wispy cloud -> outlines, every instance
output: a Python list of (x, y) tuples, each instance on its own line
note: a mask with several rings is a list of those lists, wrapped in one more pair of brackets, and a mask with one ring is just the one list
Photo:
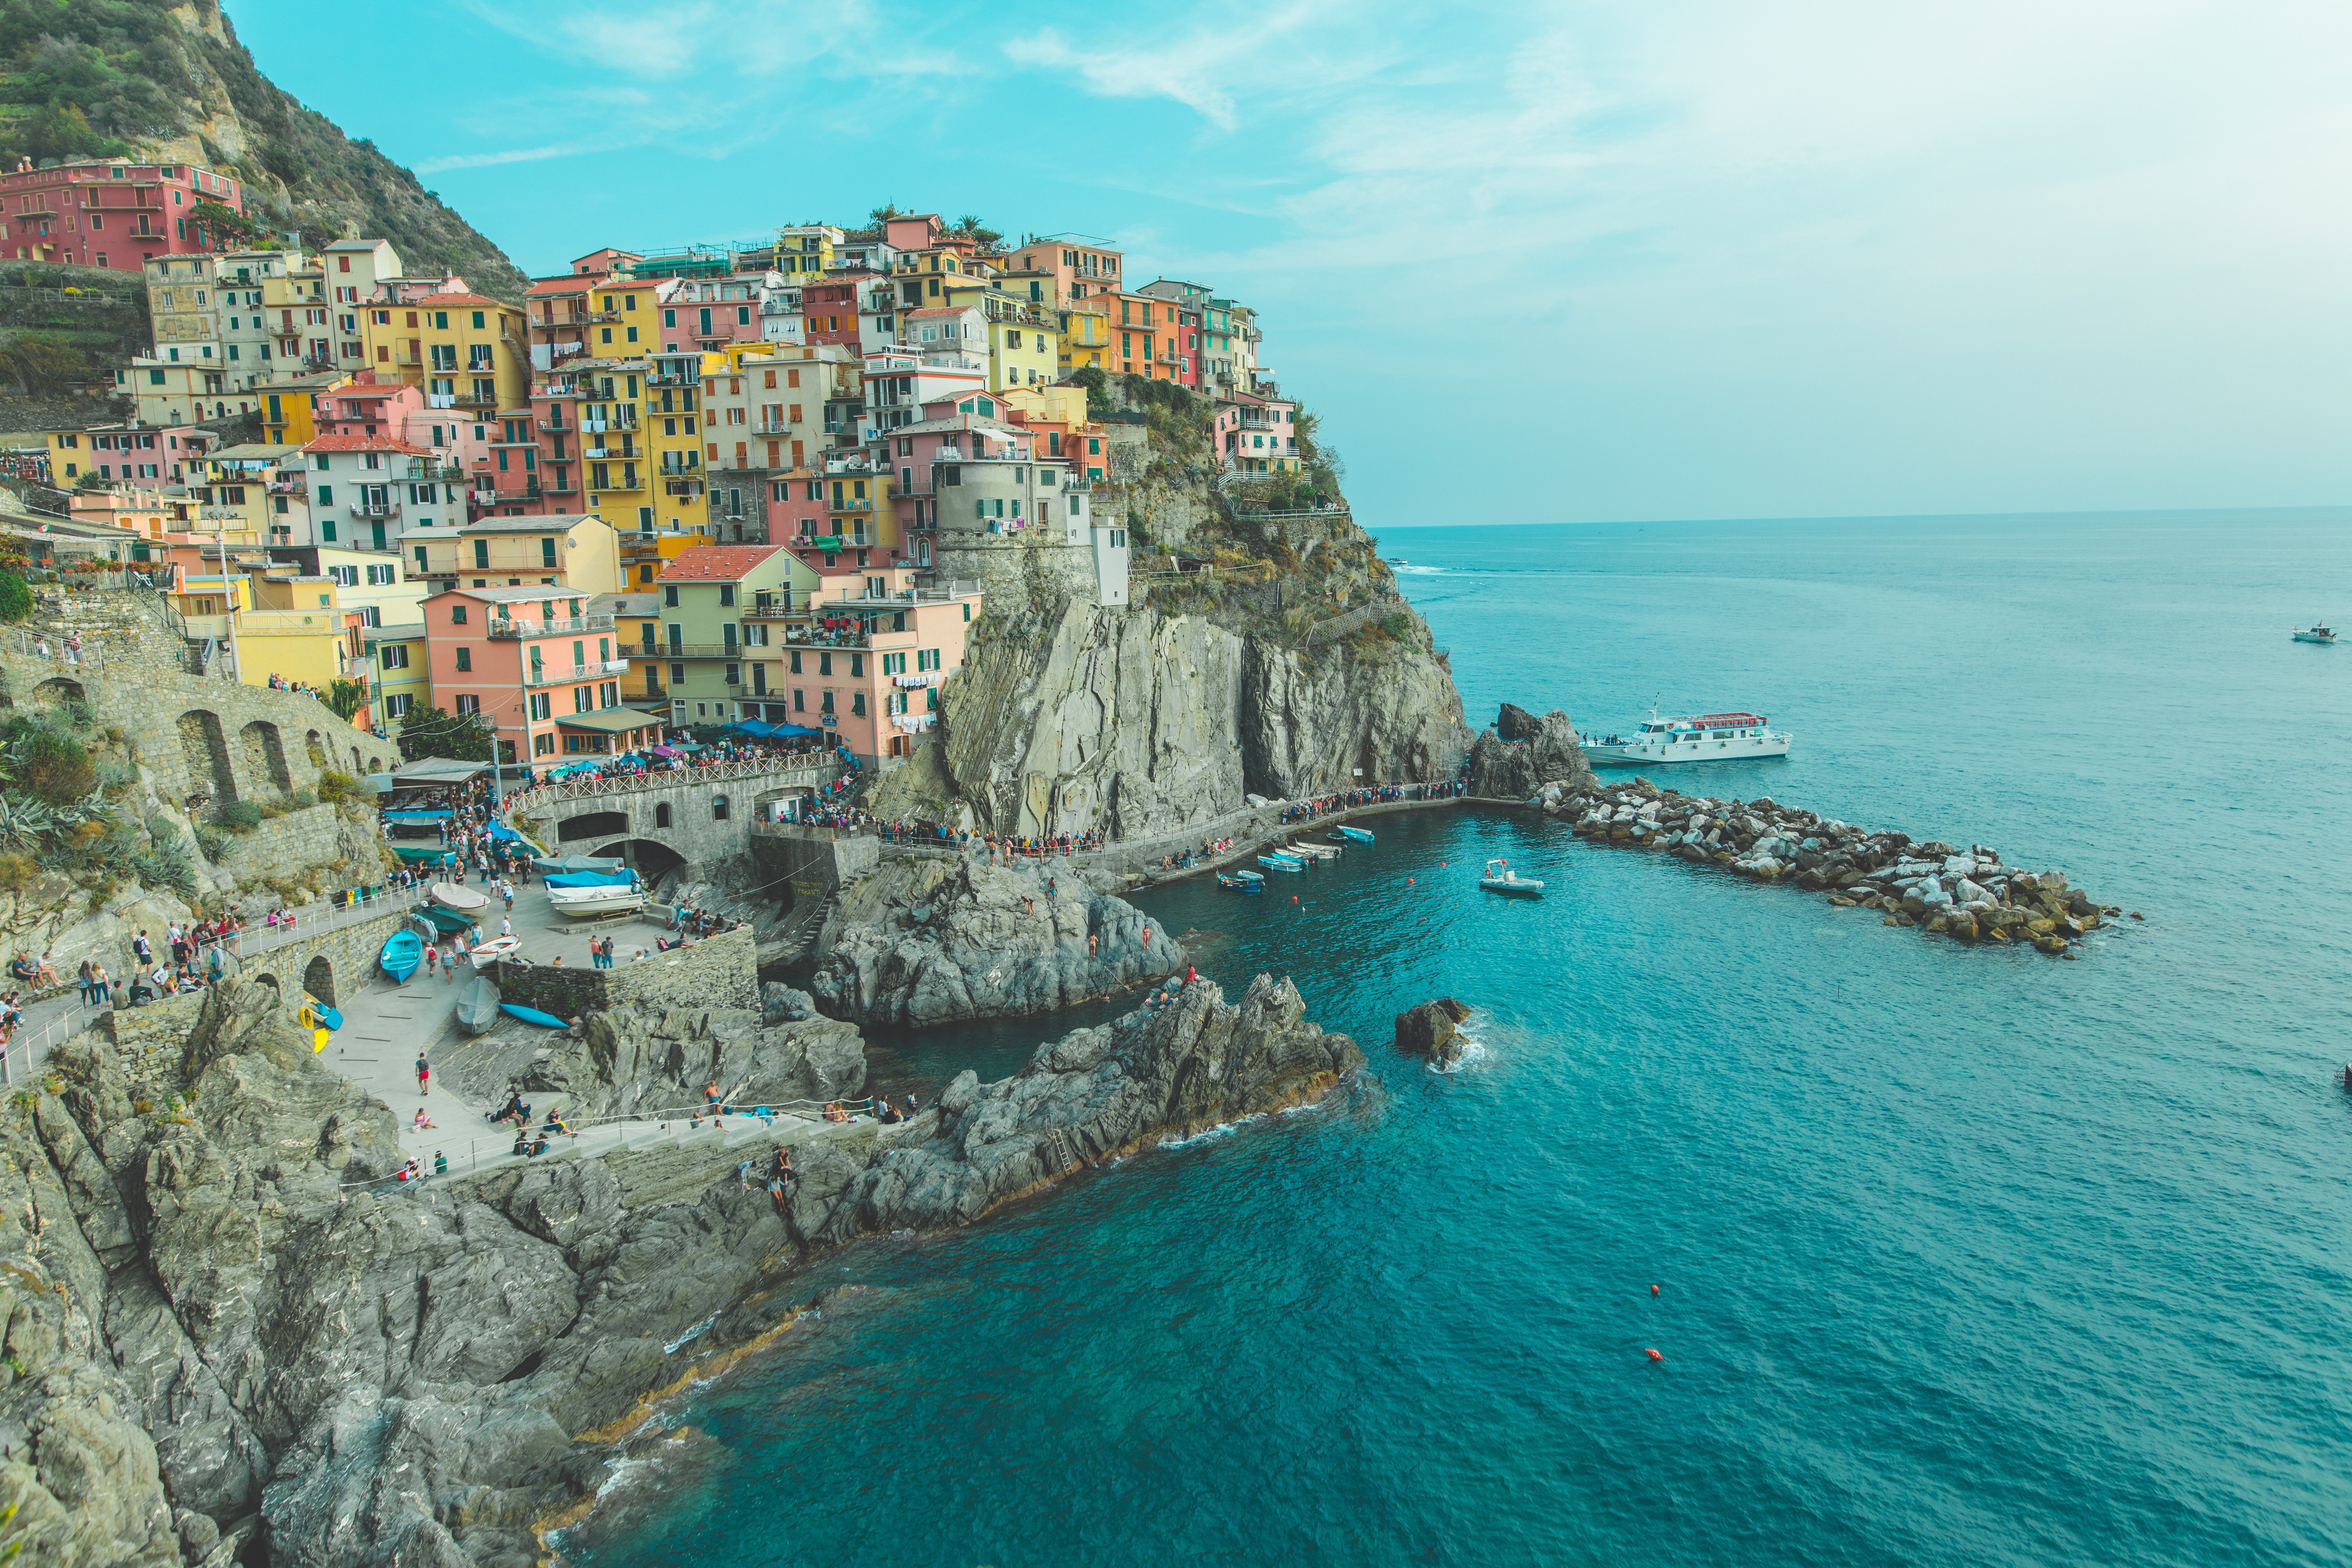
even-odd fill
[(442, 155), (418, 162), (415, 171), (420, 174), (429, 174), (456, 170), (476, 169), (569, 157), (599, 149), (590, 143), (564, 143), (541, 147)]

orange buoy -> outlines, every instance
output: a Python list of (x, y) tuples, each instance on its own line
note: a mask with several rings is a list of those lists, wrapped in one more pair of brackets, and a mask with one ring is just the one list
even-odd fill
[(1654, 1296), (1659, 1295), (1660, 1289), (1660, 1286), (1654, 1283), (1652, 1287), (1652, 1292)]
[(1664, 1358), (1661, 1352), (1655, 1349), (1646, 1349), (1645, 1353), (1653, 1363), (1662, 1363)]

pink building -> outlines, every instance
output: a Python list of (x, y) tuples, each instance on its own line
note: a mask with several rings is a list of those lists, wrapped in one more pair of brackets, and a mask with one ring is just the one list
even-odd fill
[(806, 553), (824, 582), (810, 607), (810, 625), (786, 630), (782, 680), (791, 722), (825, 730), (869, 766), (908, 756), (937, 726), (940, 686), (964, 662), (969, 628), (980, 613), (982, 595), (915, 589), (912, 566), (879, 565), (860, 569), (845, 562), (821, 566)]
[(898, 477), (894, 500), (903, 539), (917, 542), (908, 555), (928, 561), (928, 542), (917, 542), (918, 533), (935, 530), (938, 524), (933, 471), (938, 463), (985, 458), (1030, 460), (1034, 445), (1031, 431), (996, 417), (1008, 411), (993, 395), (982, 391), (929, 400), (923, 405), (921, 421), (894, 428), (884, 438)]
[(76, 160), (37, 171), (22, 159), (15, 170), (0, 174), (0, 254), (18, 259), (93, 266), (136, 273), (157, 256), (231, 248), (231, 241), (193, 214), (198, 202), (212, 202), (242, 214), (245, 197), (241, 181), (194, 165), (107, 160)]
[(611, 614), (591, 612), (589, 596), (541, 585), (453, 588), (423, 601), (431, 689), (436, 704), (457, 715), (473, 715), (494, 734), (499, 763), (543, 765), (585, 752), (622, 751), (659, 742), (660, 722), (623, 709), (620, 688), (629, 663), (617, 645)]
[[(380, 379), (373, 369), (361, 369), (347, 383), (313, 396), (315, 428), (317, 435), (401, 437), (410, 416), (425, 413), (425, 396), (421, 389), (392, 378)], [(446, 422), (447, 410), (439, 415)]]

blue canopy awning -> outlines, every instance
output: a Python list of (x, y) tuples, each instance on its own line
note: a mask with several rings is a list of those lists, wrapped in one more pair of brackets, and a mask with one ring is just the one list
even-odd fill
[(383, 813), (383, 819), (389, 822), (404, 824), (428, 824), (450, 819), (453, 814), (446, 809), (434, 810), (394, 810)]
[(789, 723), (773, 726), (772, 734), (780, 738), (798, 738), (821, 736), (825, 732), (822, 730)]

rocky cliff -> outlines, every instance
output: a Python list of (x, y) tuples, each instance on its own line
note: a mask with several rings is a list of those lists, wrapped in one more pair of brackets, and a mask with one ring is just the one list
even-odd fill
[(170, 5), (158, 0), (62, 0), (0, 10), (0, 48), (9, 58), (0, 82), (0, 154), (40, 159), (131, 155), (191, 163), (236, 174), (246, 184), (255, 238), (272, 243), (279, 229), (299, 228), (307, 246), (360, 234), (391, 240), (412, 273), (457, 273), (483, 293), (516, 300), (526, 279), (500, 250), (366, 139), (353, 142), (331, 122), (267, 80), (214, 0)]
[[(0, 1108), (0, 1560), (66, 1564), (495, 1565), (541, 1562), (536, 1530), (554, 1508), (592, 1494), (639, 1403), (781, 1321), (761, 1289), (810, 1251), (880, 1230), (956, 1226), (1110, 1152), (1318, 1096), (1362, 1061), (1352, 1043), (1309, 1024), (1293, 986), (1260, 976), (1237, 1006), (1201, 982), (1171, 1004), (1043, 1047), (1023, 1074), (985, 1087), (963, 1074), (936, 1110), (895, 1129), (814, 1123), (656, 1138), (625, 1152), (522, 1165), (406, 1188), (364, 1184), (398, 1159), (393, 1115), (317, 1060), (272, 986), (233, 979), (200, 1003), (128, 1016), (59, 1050), (44, 1082)], [(782, 1205), (736, 1170), (779, 1135), (792, 1142), (800, 1175)], [(593, 1042), (577, 1071), (594, 1077)]]
[(1288, 799), (1367, 784), (1450, 778), (1471, 741), (1448, 668), (1366, 535), (1334, 493), (1276, 494), (1221, 477), (1192, 421), (1196, 406), (1162, 386), (1139, 460), (1092, 495), (1097, 521), (1123, 522), (1136, 549), (1127, 605), (1101, 606), (1091, 583), (1048, 565), (1034, 531), (1021, 546), (991, 539), (939, 546), (954, 574), (978, 574), (989, 596), (963, 667), (944, 688), (939, 742), (883, 778), (874, 802), (879, 812), (1020, 835), (1100, 832), (1119, 840), (1180, 831), (1243, 807), (1246, 795)]
[(1539, 718), (1518, 707), (1503, 703), (1496, 725), (1481, 732), (1471, 751), (1468, 766), (1470, 795), (1489, 799), (1525, 801), (1553, 785), (1549, 802), (1586, 794), (1595, 787), (1595, 774), (1584, 754), (1575, 727), (1568, 715), (1558, 709)]
[(1040, 1014), (1108, 994), (1123, 982), (1171, 973), (1184, 963), (1184, 951), (1158, 922), (1053, 862), (1005, 868), (945, 856), (891, 862), (851, 885), (818, 938), (819, 964), (810, 988), (819, 1007), (834, 1016), (877, 1024), (933, 1025), (965, 1019)]

